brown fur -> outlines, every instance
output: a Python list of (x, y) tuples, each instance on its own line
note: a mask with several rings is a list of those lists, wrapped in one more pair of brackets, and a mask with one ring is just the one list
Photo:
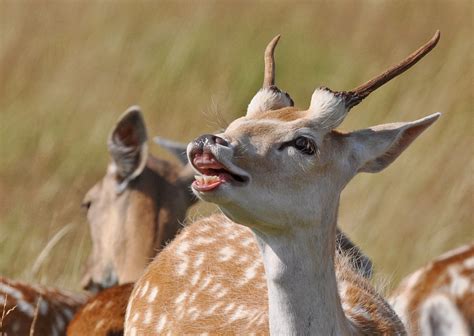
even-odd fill
[[(420, 332), (420, 322), (421, 310), (423, 303), (433, 295), (439, 293), (444, 294), (451, 298), (470, 327), (472, 332), (474, 332), (474, 244), (460, 249), (441, 256), (419, 270), (406, 277), (392, 295), (391, 301), (398, 303), (397, 301), (406, 301), (405, 309), (402, 314), (406, 316), (407, 322), (407, 327), (411, 333), (415, 335)], [(458, 281), (466, 281), (467, 285), (463, 286), (462, 290), (456, 291)]]
[[(234, 223), (222, 215), (214, 215), (189, 225), (148, 267), (144, 274), (136, 284), (129, 303), (126, 325), (127, 335), (168, 334), (196, 334), (200, 333), (217, 334), (268, 334), (268, 309), (266, 280), (262, 261), (254, 236), (248, 228)], [(403, 330), (403, 326), (393, 312), (360, 274), (354, 271), (348, 258), (336, 253), (336, 270), (343, 307), (357, 331), (379, 331), (383, 334), (392, 335)], [(356, 317), (362, 313), (358, 309), (368, 313), (369, 318), (363, 321)], [(152, 295), (155, 290), (156, 296)]]
[[(85, 289), (98, 290), (114, 285), (135, 281), (152, 258), (177, 234), (185, 217), (187, 210), (196, 200), (188, 188), (194, 175), (189, 168), (148, 155), (144, 169), (129, 182), (123, 191), (118, 192), (117, 187), (121, 180), (119, 174), (120, 156), (116, 155), (110, 164), (105, 176), (88, 191), (83, 202), (89, 206), (87, 215), (91, 231), (93, 247), (82, 282)], [(126, 125), (134, 120), (128, 116), (133, 111), (123, 115), (115, 129), (114, 140), (121, 144), (117, 137), (124, 136), (122, 142), (132, 145), (139, 143), (135, 138), (140, 131), (145, 132), (145, 124)], [(114, 150), (120, 147), (116, 144)]]
[(0, 334), (9, 336), (18, 335), (65, 335), (67, 325), (72, 318), (74, 313), (87, 299), (87, 294), (79, 293), (74, 293), (53, 288), (41, 286), (37, 285), (33, 286), (23, 282), (14, 281), (0, 276), (0, 317), (1, 321)]
[(67, 336), (78, 336), (89, 335), (100, 336), (123, 335), (123, 328), (126, 308), (130, 294), (133, 288), (133, 284), (129, 283), (104, 290), (96, 296), (90, 299), (76, 314), (74, 318), (69, 325), (67, 331)]

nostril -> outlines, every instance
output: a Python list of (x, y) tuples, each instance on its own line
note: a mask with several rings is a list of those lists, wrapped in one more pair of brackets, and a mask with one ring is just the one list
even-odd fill
[(214, 136), (213, 139), (215, 143), (223, 146), (228, 147), (229, 145), (229, 143), (224, 139), (220, 137), (216, 136)]

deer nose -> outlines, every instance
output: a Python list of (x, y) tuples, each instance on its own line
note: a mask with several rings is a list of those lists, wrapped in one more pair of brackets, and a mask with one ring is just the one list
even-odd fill
[(210, 134), (206, 134), (196, 138), (193, 142), (193, 147), (197, 148), (199, 150), (203, 151), (205, 146), (214, 145), (220, 145), (225, 147), (229, 147), (229, 143), (224, 139), (218, 136)]

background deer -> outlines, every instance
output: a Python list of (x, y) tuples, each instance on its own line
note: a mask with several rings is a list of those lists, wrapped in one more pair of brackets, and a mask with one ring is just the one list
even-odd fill
[[(323, 87), (314, 92), (309, 109), (305, 111), (290, 107), (293, 103), (289, 96), (274, 86), (274, 66), (266, 66), (264, 86), (250, 102), (246, 117), (235, 120), (222, 134), (201, 136), (188, 146), (188, 156), (198, 174), (191, 187), (200, 198), (217, 204), (226, 216), (251, 229), (243, 228), (220, 216), (204, 219), (190, 226), (159, 255), (136, 284), (127, 308), (125, 335), (160, 333), (257, 333), (270, 332), (276, 334), (404, 334), (403, 326), (393, 311), (360, 274), (353, 272), (346, 259), (335, 251), (336, 219), (340, 192), (353, 176), (360, 172), (378, 172), (393, 162), (412, 141), (438, 118), (439, 113), (413, 122), (383, 125), (346, 134), (334, 131), (350, 110), (373, 91), (414, 64), (435, 46), (439, 38), (439, 31), (429, 42), (404, 60), (381, 75), (349, 92), (335, 92)], [(250, 258), (241, 256), (243, 252), (249, 252)], [(272, 49), (277, 37), (266, 50)], [(263, 258), (264, 273), (258, 250)], [(268, 307), (265, 296), (268, 287)]]
[(103, 178), (87, 192), (82, 205), (86, 208), (93, 245), (86, 272), (82, 284), (87, 290), (96, 290), (134, 281), (139, 277), (145, 267), (162, 247), (175, 236), (185, 218), (186, 211), (196, 201), (188, 189), (193, 175), (189, 167), (176, 165), (168, 161), (153, 157), (148, 152), (146, 127), (139, 107), (133, 106), (122, 115), (110, 134), (108, 141), (108, 149), (112, 159)]
[[(111, 332), (119, 332), (123, 329), (125, 309), (132, 286), (131, 283), (106, 289), (88, 301), (78, 312), (68, 328), (68, 335), (107, 335)], [(372, 274), (372, 263), (344, 234), (338, 231), (336, 246), (340, 249), (350, 253), (356, 269), (368, 277)], [(126, 206), (128, 211), (127, 222), (131, 224), (142, 223), (143, 215), (142, 211), (147, 211), (146, 217), (159, 218), (159, 207), (153, 207), (143, 208), (140, 202), (127, 202), (110, 205), (101, 209), (109, 209), (115, 206)], [(122, 238), (127, 233), (120, 230), (124, 226), (118, 220), (113, 230), (91, 230), (94, 240), (102, 242), (99, 247), (110, 248), (108, 241), (116, 241)], [(128, 113), (137, 113), (138, 109), (132, 108), (120, 118), (112, 133), (117, 133), (117, 127), (129, 127), (130, 134), (136, 134), (136, 138), (146, 128), (141, 117), (136, 120), (140, 121), (135, 123)], [(157, 142), (179, 158), (183, 164), (187, 162), (186, 151), (186, 147), (176, 142), (161, 138), (154, 138)], [(157, 190), (157, 194), (162, 204), (172, 204), (175, 193), (168, 193), (159, 185), (159, 179), (149, 181), (148, 188)], [(155, 241), (160, 240), (157, 235), (161, 232), (154, 230), (153, 237), (145, 236), (145, 242), (143, 235), (129, 235), (125, 237), (129, 245), (140, 246), (150, 240)], [(102, 214), (99, 207), (94, 214), (95, 218), (106, 218), (110, 226), (114, 226), (112, 220), (117, 220), (117, 217), (109, 218), (105, 217), (107, 213)], [(95, 202), (102, 204), (110, 201), (110, 199), (100, 199), (109, 193), (102, 192), (96, 196)], [(171, 163), (162, 170), (165, 172), (169, 169), (168, 175), (177, 174), (173, 171), (174, 167)], [(103, 189), (107, 185), (111, 188), (117, 185), (109, 182), (108, 184), (103, 181), (101, 186)], [(138, 194), (134, 197), (141, 199), (139, 194), (145, 192), (138, 188), (132, 191)], [(96, 220), (90, 224), (101, 226), (100, 222)], [(97, 258), (95, 262), (101, 264), (101, 259)], [(142, 224), (147, 225), (153, 222), (149, 221)], [(179, 216), (184, 217), (184, 213), (178, 213)], [(87, 216), (91, 220), (91, 212)], [(171, 222), (173, 218), (165, 218)], [(110, 193), (116, 192), (113, 188)], [(103, 307), (114, 307), (109, 309)], [(138, 264), (142, 264), (139, 259)], [(178, 188), (182, 187), (181, 183)], [(111, 236), (118, 235), (118, 237)]]
[(133, 283), (129, 283), (112, 287), (104, 290), (89, 300), (77, 313), (74, 318), (68, 326), (67, 335), (72, 336), (94, 335), (97, 336), (101, 335), (106, 336), (119, 335), (123, 335), (125, 314), (128, 300), (133, 288)]
[(410, 335), (423, 335), (427, 336), (440, 335), (472, 335), (474, 331), (474, 243), (448, 252), (406, 277), (391, 296), (390, 302), (404, 323)]
[(72, 318), (76, 310), (85, 303), (89, 295), (82, 293), (75, 293), (54, 288), (37, 285), (31, 285), (23, 282), (10, 280), (0, 276), (0, 335), (12, 336), (15, 335), (61, 335), (65, 334), (67, 325)]

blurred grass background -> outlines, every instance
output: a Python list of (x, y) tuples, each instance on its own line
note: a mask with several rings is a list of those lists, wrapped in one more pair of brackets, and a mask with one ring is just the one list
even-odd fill
[[(129, 105), (139, 104), (145, 113), (150, 135), (156, 134), (185, 142), (204, 132), (213, 131), (242, 114), (261, 83), (263, 50), (268, 41), (279, 32), (283, 36), (277, 51), (277, 84), (290, 92), (298, 107), (307, 107), (313, 90), (320, 85), (342, 90), (352, 88), (400, 60), (430, 38), (437, 28), (441, 30), (442, 38), (437, 48), (410, 71), (382, 88), (353, 110), (342, 128), (348, 130), (383, 123), (415, 119), (437, 111), (444, 112), (442, 118), (413, 144), (390, 168), (377, 175), (359, 175), (343, 192), (339, 223), (373, 259), (379, 275), (392, 279), (391, 286), (396, 285), (400, 278), (442, 252), (474, 239), (473, 193), (473, 1), (343, 1), (309, 2), (172, 2), (0, 1), (0, 275), (77, 289), (83, 264), (90, 247), (88, 227), (79, 205), (84, 193), (104, 174), (108, 157), (105, 146), (107, 134), (117, 118)], [(37, 271), (33, 266), (39, 255), (64, 226), (69, 228), (57, 244), (49, 244), (49, 253)], [(163, 157), (171, 157), (152, 144), (152, 152)], [(199, 205), (196, 211), (207, 213), (212, 207)]]

